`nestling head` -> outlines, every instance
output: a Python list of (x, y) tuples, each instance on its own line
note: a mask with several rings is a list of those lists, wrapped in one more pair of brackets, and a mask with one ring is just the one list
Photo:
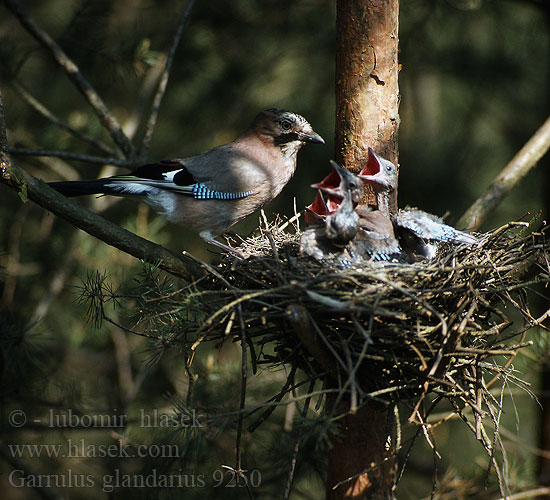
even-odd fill
[(385, 190), (394, 190), (397, 188), (398, 178), (398, 172), (396, 166), (391, 162), (379, 156), (369, 147), (368, 150), (368, 158), (366, 164), (358, 175), (359, 178), (372, 185), (374, 189), (378, 191)]
[(319, 189), (331, 199), (343, 200), (345, 196), (350, 196), (354, 206), (360, 203), (363, 193), (363, 181), (350, 171), (341, 167), (335, 162), (331, 160), (330, 162), (332, 170), (330, 174), (324, 178), (321, 182), (310, 185), (315, 189)]

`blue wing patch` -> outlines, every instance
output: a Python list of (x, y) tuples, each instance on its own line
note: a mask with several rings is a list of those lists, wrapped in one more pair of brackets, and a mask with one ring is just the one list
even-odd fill
[(218, 191), (208, 188), (205, 184), (197, 183), (192, 186), (192, 194), (195, 199), (208, 200), (235, 200), (245, 198), (254, 192), (250, 190), (245, 192), (231, 193)]

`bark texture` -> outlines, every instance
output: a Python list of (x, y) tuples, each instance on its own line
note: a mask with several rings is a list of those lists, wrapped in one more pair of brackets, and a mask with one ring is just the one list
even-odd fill
[(327, 500), (361, 500), (365, 499), (374, 500), (384, 500), (392, 498), (392, 491), (395, 467), (395, 462), (391, 455), (394, 450), (388, 439), (388, 427), (387, 410), (377, 404), (369, 404), (362, 407), (354, 414), (347, 415), (342, 421), (339, 434), (333, 438), (328, 460), (328, 469)]
[[(398, 74), (398, 20), (399, 4), (398, 0), (337, 0), (336, 94), (336, 116), (335, 139), (336, 161), (346, 168), (356, 172), (360, 170), (366, 161), (369, 146), (377, 153), (397, 164), (398, 151), (397, 134), (399, 123), (398, 107), (399, 103)], [(369, 204), (377, 204), (372, 193), (368, 200)], [(396, 196), (392, 203), (396, 204)]]
[[(337, 0), (336, 96), (335, 153), (337, 163), (357, 173), (366, 162), (368, 147), (396, 164), (398, 155), (397, 136), (399, 122), (398, 109), (399, 101), (398, 78), (398, 22), (399, 0)], [(327, 488), (327, 500), (355, 499), (386, 499), (392, 496), (394, 461), (392, 457), (392, 447), (386, 447), (387, 427), (386, 409), (377, 405), (369, 404), (342, 419), (339, 434), (333, 437), (328, 459)], [(362, 202), (376, 205), (376, 200), (371, 191)], [(395, 209), (397, 204), (397, 191), (391, 202), (390, 209)]]

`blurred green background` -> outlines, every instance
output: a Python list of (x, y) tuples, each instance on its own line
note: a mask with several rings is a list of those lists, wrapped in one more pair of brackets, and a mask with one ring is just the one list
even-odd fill
[[(86, 307), (77, 303), (77, 287), (95, 269), (105, 273), (115, 289), (142, 269), (135, 260), (74, 228), (3, 187), (0, 202), (0, 307), (2, 434), (0, 490), (4, 499), (39, 498), (44, 491), (10, 486), (9, 473), (18, 466), (8, 443), (67, 444), (67, 438), (94, 446), (116, 443), (118, 436), (107, 430), (60, 431), (29, 425), (18, 430), (7, 420), (14, 409), (22, 409), (31, 422), (63, 409), (99, 414), (173, 411), (186, 394), (187, 380), (182, 360), (174, 349), (155, 362), (146, 339), (126, 334), (108, 323), (95, 330), (85, 319)], [(400, 205), (413, 205), (447, 218), (453, 224), (546, 119), (550, 110), (550, 54), (549, 1), (402, 0), (400, 18)], [(192, 155), (234, 139), (261, 108), (282, 107), (301, 113), (328, 142), (325, 147), (307, 147), (300, 151), (297, 174), (265, 213), (289, 216), (312, 201), (311, 183), (325, 176), (333, 153), (335, 2), (327, 0), (198, 0), (176, 56), (149, 156), (149, 160)], [(154, 85), (185, 3), (154, 0), (112, 1), (44, 0), (23, 2), (31, 15), (62, 46), (97, 90), (128, 133), (139, 144)], [(183, 460), (142, 460), (119, 457), (54, 458), (21, 456), (20, 465), (41, 474), (92, 474), (94, 486), (55, 489), (62, 498), (247, 498), (242, 488), (214, 487), (221, 464), (234, 464), (234, 422), (230, 419), (207, 432), (128, 426), (124, 434), (131, 444), (175, 442), (187, 447)], [(0, 5), (0, 75), (11, 146), (100, 154), (32, 110), (21, 96), (20, 85), (63, 121), (110, 145), (109, 138), (81, 96), (40, 45), (25, 32), (9, 10)], [(442, 498), (498, 498), (492, 477), (486, 494), (483, 489), (487, 456), (459, 421), (451, 421), (435, 433), (443, 460), (437, 460)], [(244, 467), (262, 473), (255, 499), (281, 498), (296, 436), (304, 433), (304, 427), (284, 428), (290, 419), (284, 406), (256, 431), (245, 436)], [(238, 409), (240, 381), (239, 349), (228, 341), (220, 350), (208, 345), (200, 349), (192, 367), (198, 375), (194, 405), (214, 413)], [(506, 393), (510, 488), (521, 489), (536, 484), (536, 445), (539, 408), (526, 392), (513, 387)], [(80, 201), (115, 222), (176, 252), (184, 249), (205, 260), (216, 258), (194, 234), (160, 219), (146, 207), (127, 201), (101, 199)], [(547, 157), (490, 216), (483, 231), (548, 207), (550, 185)], [(202, 473), (207, 486), (189, 485), (185, 490), (136, 488), (102, 492), (100, 479), (118, 469), (135, 474), (161, 465), (197, 480)], [(306, 429), (312, 437), (301, 449), (292, 499), (322, 498), (326, 449), (317, 429)], [(111, 175), (122, 170), (57, 159), (19, 156), (15, 161), (34, 175), (47, 181)], [(433, 471), (431, 450), (419, 440), (397, 492), (400, 499), (429, 498)], [(541, 332), (533, 332), (535, 346), (518, 357), (514, 367), (536, 388), (548, 349)], [(288, 374), (262, 370), (249, 381), (249, 401), (261, 402), (277, 393)], [(243, 235), (257, 228), (259, 218), (255, 214), (235, 228)]]

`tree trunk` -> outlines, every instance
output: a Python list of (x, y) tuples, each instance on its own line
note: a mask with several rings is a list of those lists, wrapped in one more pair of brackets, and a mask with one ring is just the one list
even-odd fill
[[(388, 428), (393, 426), (387, 426), (387, 411), (378, 404), (369, 404), (360, 408), (355, 414), (350, 414), (343, 418), (340, 427), (340, 433), (332, 439), (332, 446), (328, 458), (328, 467), (327, 500), (354, 499), (384, 500), (391, 498), (395, 466), (395, 462), (391, 454), (394, 450), (393, 446), (388, 446)], [(346, 407), (340, 410), (345, 411)]]
[[(336, 161), (350, 170), (359, 171), (365, 163), (369, 146), (377, 153), (397, 164), (398, 150), (397, 142), (399, 93), (398, 84), (398, 22), (399, 0), (337, 0), (336, 79), (336, 115), (335, 138)], [(377, 203), (372, 195), (368, 197), (370, 205)]]
[[(346, 168), (358, 172), (366, 162), (368, 147), (397, 164), (398, 149), (397, 144), (399, 91), (398, 86), (398, 0), (337, 0), (336, 94), (336, 115), (335, 138), (336, 161)], [(392, 447), (386, 448), (387, 421), (385, 408), (374, 404), (369, 404), (342, 419), (339, 434), (333, 437), (328, 459), (327, 486), (327, 500), (355, 499), (388, 499), (392, 494), (394, 460), (391, 456)], [(375, 205), (376, 201), (371, 191), (363, 202)], [(391, 208), (396, 208), (397, 200), (395, 194)], [(332, 488), (343, 481), (347, 481), (334, 489)]]

